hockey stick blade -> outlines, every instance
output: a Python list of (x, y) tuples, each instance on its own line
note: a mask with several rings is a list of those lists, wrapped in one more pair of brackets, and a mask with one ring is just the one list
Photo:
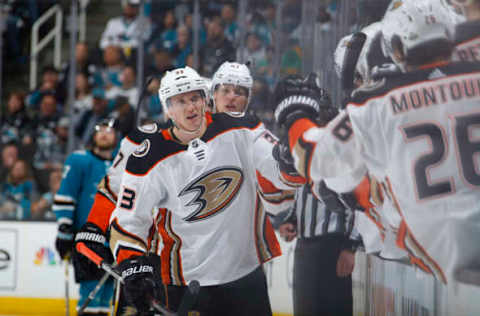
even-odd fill
[(189, 284), (187, 289), (181, 302), (178, 310), (177, 313), (178, 316), (187, 316), (190, 309), (192, 309), (195, 304), (197, 300), (200, 289), (200, 285), (198, 281), (196, 280), (192, 280)]

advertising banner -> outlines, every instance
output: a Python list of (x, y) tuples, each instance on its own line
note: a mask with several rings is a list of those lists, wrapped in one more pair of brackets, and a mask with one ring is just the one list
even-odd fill
[[(63, 263), (55, 250), (54, 244), (57, 230), (57, 224), (52, 222), (14, 222), (0, 221), (0, 297), (27, 297), (50, 298), (63, 298), (65, 289), (65, 276)], [(73, 268), (70, 267), (69, 279), (71, 298), (78, 298), (78, 292), (73, 277)]]
[(14, 229), (2, 228), (0, 231), (0, 290), (14, 291), (16, 287), (17, 275), (17, 263), (18, 235), (18, 231)]

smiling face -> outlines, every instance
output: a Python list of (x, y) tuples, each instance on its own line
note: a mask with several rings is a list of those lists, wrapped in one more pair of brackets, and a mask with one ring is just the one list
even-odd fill
[(217, 113), (218, 112), (245, 112), (248, 101), (248, 89), (244, 87), (236, 85), (228, 84), (222, 84), (217, 86), (214, 92), (214, 100)]
[(204, 118), (204, 111), (206, 104), (205, 98), (200, 91), (192, 91), (176, 95), (168, 99), (168, 115), (175, 123), (178, 129), (190, 132), (195, 132), (201, 128)]

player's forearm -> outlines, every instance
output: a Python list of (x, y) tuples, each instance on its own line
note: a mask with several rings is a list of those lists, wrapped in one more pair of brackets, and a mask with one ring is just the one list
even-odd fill
[(115, 208), (115, 204), (103, 194), (100, 192), (98, 190), (95, 196), (94, 202), (90, 211), (87, 221), (96, 224), (105, 234), (107, 231), (110, 220), (111, 215)]

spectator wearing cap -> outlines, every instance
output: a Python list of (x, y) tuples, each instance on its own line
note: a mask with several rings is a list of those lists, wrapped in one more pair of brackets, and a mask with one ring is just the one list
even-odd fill
[(101, 37), (100, 46), (102, 50), (111, 45), (121, 47), (124, 51), (124, 53), (128, 59), (132, 53), (132, 50), (138, 47), (140, 40), (147, 41), (151, 34), (151, 26), (149, 20), (142, 21), (140, 20), (139, 13), (140, 0), (127, 0), (122, 2), (123, 10), (123, 15), (118, 17), (111, 18), (107, 23), (106, 27)]
[(105, 94), (104, 90), (100, 88), (95, 88), (92, 92), (93, 100), (92, 109), (84, 112), (75, 126), (75, 134), (78, 139), (80, 147), (84, 148), (88, 145), (95, 130), (95, 125), (102, 120), (108, 117), (109, 112), (108, 101)]
[(235, 49), (232, 43), (225, 37), (224, 32), (225, 26), (220, 16), (215, 16), (208, 22), (207, 29), (207, 40), (204, 46), (201, 48), (200, 53), (202, 67), (200, 73), (204, 76), (211, 77), (215, 71), (223, 62), (235, 60)]

